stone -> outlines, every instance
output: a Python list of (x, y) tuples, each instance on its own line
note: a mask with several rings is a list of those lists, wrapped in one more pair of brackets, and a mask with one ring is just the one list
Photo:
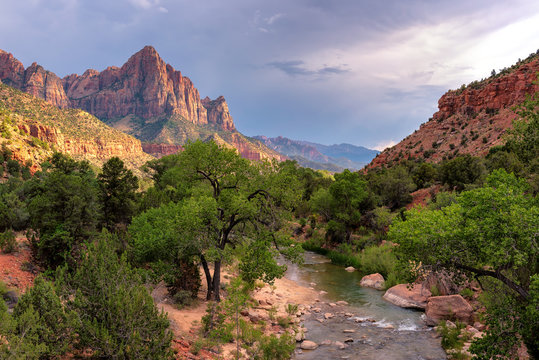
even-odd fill
[(348, 348), (349, 346), (343, 343), (344, 342), (336, 341), (334, 344), (340, 349), (342, 350)]
[(365, 287), (373, 288), (377, 290), (384, 290), (385, 285), (385, 281), (382, 275), (378, 273), (373, 274), (367, 275), (362, 278), (360, 282), (360, 286)]
[(329, 319), (334, 317), (334, 315), (330, 313), (325, 313), (324, 316), (325, 319)]
[(350, 266), (348, 267), (346, 267), (345, 270), (349, 272), (352, 272), (356, 270), (354, 267)]
[(306, 350), (313, 350), (317, 348), (318, 346), (319, 345), (314, 342), (309, 340), (305, 340), (300, 344), (301, 349)]
[(479, 322), (474, 322), (473, 326), (479, 331), (482, 331), (486, 329), (485, 325)]
[(469, 303), (460, 295), (450, 295), (446, 296), (435, 296), (429, 298), (425, 311), (427, 325), (434, 326), (441, 320), (456, 319), (461, 322), (468, 324), (473, 323), (473, 309)]
[(354, 339), (352, 338), (346, 338), (344, 341), (344, 343), (350, 343), (354, 342)]
[(407, 284), (399, 284), (394, 286), (387, 290), (383, 297), (387, 301), (404, 308), (412, 308), (425, 310), (427, 303), (427, 299), (431, 296), (431, 292), (427, 289), (423, 288), (422, 284), (414, 284), (409, 289)]
[(330, 340), (325, 340), (321, 342), (320, 345), (325, 345), (323, 346), (331, 345), (332, 343), (332, 341)]
[(300, 342), (304, 340), (305, 339), (305, 335), (304, 335), (303, 331), (299, 331), (295, 334), (295, 338), (296, 342)]
[(352, 329), (345, 329), (344, 328), (343, 333), (355, 333), (356, 331)]
[(335, 303), (330, 303), (328, 304), (330, 307), (334, 307), (338, 305)]
[(342, 306), (348, 305), (348, 302), (341, 300), (342, 301), (337, 301), (337, 303), (335, 304)]

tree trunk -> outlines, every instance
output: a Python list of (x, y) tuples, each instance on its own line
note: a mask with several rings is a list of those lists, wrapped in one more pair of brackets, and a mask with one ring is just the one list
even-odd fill
[(207, 285), (207, 295), (206, 300), (210, 300), (211, 298), (213, 288), (213, 284), (212, 279), (208, 265), (206, 260), (204, 256), (200, 255), (201, 262), (203, 267), (206, 279)]
[(217, 259), (214, 263), (213, 284), (213, 292), (214, 300), (218, 302), (220, 301), (220, 279), (221, 261)]

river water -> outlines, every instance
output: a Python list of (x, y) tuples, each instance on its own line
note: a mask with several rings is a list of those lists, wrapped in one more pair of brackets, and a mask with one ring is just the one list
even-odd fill
[[(304, 325), (307, 329), (306, 339), (321, 344), (325, 341), (327, 345), (320, 345), (316, 350), (296, 350), (295, 359), (299, 360), (346, 359), (379, 360), (386, 359), (405, 360), (409, 359), (426, 360), (446, 359), (445, 353), (441, 347), (440, 340), (432, 329), (425, 325), (422, 312), (400, 308), (382, 299), (383, 291), (359, 287), (361, 277), (358, 272), (348, 272), (342, 267), (331, 264), (326, 257), (306, 251), (304, 264), (300, 266), (289, 264), (286, 277), (304, 286), (314, 287), (317, 291), (327, 291), (314, 306), (320, 308), (320, 313), (313, 312), (305, 317)], [(343, 300), (349, 303), (344, 306), (332, 306), (328, 304)], [(323, 315), (328, 312), (336, 316), (325, 320)], [(345, 343), (345, 347), (340, 344), (335, 342)]]

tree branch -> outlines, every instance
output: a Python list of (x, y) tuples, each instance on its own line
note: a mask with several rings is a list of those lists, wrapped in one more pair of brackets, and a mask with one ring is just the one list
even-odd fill
[(466, 265), (456, 262), (453, 264), (459, 269), (460, 269), (472, 272), (480, 276), (488, 276), (493, 277), (501, 281), (510, 288), (519, 294), (520, 297), (526, 302), (528, 302), (530, 296), (528, 292), (522, 287), (514, 282), (498, 271), (494, 271), (479, 269)]

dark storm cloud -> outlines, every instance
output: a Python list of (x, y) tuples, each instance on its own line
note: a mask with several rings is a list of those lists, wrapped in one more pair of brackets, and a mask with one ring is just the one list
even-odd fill
[[(225, 96), (238, 128), (248, 134), (281, 135), (326, 143), (343, 142), (370, 145), (391, 139), (398, 141), (433, 114), (438, 98), (445, 90), (488, 74), (492, 68), (507, 66), (520, 57), (525, 57), (524, 46), (505, 49), (508, 44), (532, 44), (537, 30), (521, 31), (509, 41), (493, 40), (488, 37), (538, 13), (539, 6), (529, 1), (513, 1), (509, 7), (505, 1), (352, 0), (331, 1), (327, 0), (203, 0), (28, 0), (24, 1), (2, 1), (0, 5), (0, 48), (11, 52), (27, 66), (36, 61), (61, 76), (91, 68), (101, 70), (110, 65), (120, 66), (134, 53), (146, 45), (153, 45), (166, 61), (192, 79), (202, 96)], [(489, 41), (494, 45), (484, 49), (478, 46)]]

